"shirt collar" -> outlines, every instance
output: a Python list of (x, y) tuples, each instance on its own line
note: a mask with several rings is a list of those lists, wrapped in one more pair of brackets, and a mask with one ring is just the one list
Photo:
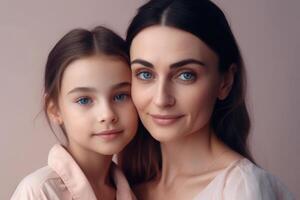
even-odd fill
[(97, 200), (93, 190), (91, 186), (86, 177), (78, 165), (72, 157), (67, 151), (65, 148), (60, 145), (56, 144), (52, 148), (49, 153), (48, 159), (48, 163), (49, 167), (53, 169), (61, 178), (70, 192), (73, 198), (76, 199), (93, 200)]
[[(77, 200), (81, 199), (86, 200), (97, 200), (97, 199), (91, 186), (86, 177), (78, 165), (73, 158), (63, 146), (57, 144), (52, 147), (49, 153), (48, 159), (48, 163), (49, 167), (53, 169), (61, 178), (70, 192), (73, 198)], [(124, 175), (120, 169), (113, 163), (112, 165), (113, 177), (116, 187), (116, 196), (117, 200), (134, 200), (136, 199), (130, 188), (130, 187)]]

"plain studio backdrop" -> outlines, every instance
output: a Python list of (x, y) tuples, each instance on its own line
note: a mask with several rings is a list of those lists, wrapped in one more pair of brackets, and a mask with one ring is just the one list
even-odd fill
[[(39, 114), (42, 109), (42, 86), (44, 67), (48, 53), (57, 41), (68, 31), (74, 28), (92, 28), (97, 25), (105, 25), (113, 29), (124, 37), (126, 29), (137, 8), (146, 1), (140, 0), (91, 0), (87, 1), (79, 0), (54, 0), (50, 1), (30, 0), (25, 1), (9, 0), (1, 0), (0, 5), (0, 86), (1, 90), (0, 107), (0, 131), (1, 135), (0, 144), (0, 199), (9, 199), (20, 180), (26, 175), (39, 168), (46, 165), (48, 151), (56, 141), (46, 122), (43, 113)], [(214, 0), (223, 9), (229, 21), (240, 46), (245, 61), (248, 78), (248, 103), (253, 124), (250, 139), (250, 146), (257, 163), (281, 179), (298, 199), (300, 199), (299, 181), (300, 159), (300, 136), (299, 132), (300, 126), (299, 108), (300, 98), (299, 86), (300, 78), (299, 54), (300, 50), (300, 29), (299, 25), (300, 13), (300, 0), (253, 0), (249, 1), (233, 0)]]

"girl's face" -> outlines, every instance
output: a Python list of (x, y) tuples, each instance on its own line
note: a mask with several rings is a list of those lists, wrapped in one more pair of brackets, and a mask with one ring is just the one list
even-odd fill
[(130, 69), (127, 64), (118, 58), (101, 55), (97, 55), (80, 59), (73, 62), (66, 68), (62, 78), (61, 89), (59, 97), (59, 103), (57, 111), (52, 113), (56, 121), (63, 126), (68, 138), (69, 144), (74, 147), (92, 151), (100, 154), (111, 155), (118, 152), (124, 148), (135, 135), (137, 128), (137, 114), (134, 106), (131, 100), (131, 74)]
[(218, 57), (207, 45), (195, 36), (187, 32), (174, 28), (162, 26), (152, 26), (141, 31), (133, 40), (130, 51), (131, 58), (132, 78), (132, 97), (140, 117), (144, 125), (155, 139), (162, 142), (168, 141), (200, 131), (204, 129), (208, 129), (215, 102), (218, 97), (222, 99), (228, 94), (223, 76), (218, 71)]

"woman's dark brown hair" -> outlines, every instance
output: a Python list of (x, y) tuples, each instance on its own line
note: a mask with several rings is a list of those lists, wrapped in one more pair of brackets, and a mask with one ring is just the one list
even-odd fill
[(63, 74), (68, 65), (72, 62), (81, 58), (90, 56), (98, 54), (102, 55), (119, 57), (121, 59), (125, 62), (129, 64), (129, 58), (125, 42), (122, 38), (112, 31), (102, 26), (99, 26), (90, 31), (85, 29), (76, 29), (72, 30), (62, 37), (56, 44), (50, 52), (47, 60), (45, 72), (44, 77), (44, 111), (46, 115), (48, 123), (51, 125), (48, 115), (47, 111), (50, 101), (57, 105)]
[[(152, 0), (139, 8), (128, 29), (126, 41), (129, 49), (133, 39), (138, 33), (144, 29), (153, 25), (168, 26), (183, 30), (193, 34), (205, 43), (218, 55), (219, 61), (219, 73), (226, 73), (231, 65), (235, 63), (236, 67), (233, 86), (227, 98), (223, 101), (217, 100), (214, 109), (211, 120), (211, 127), (218, 138), (224, 142), (229, 147), (243, 156), (253, 161), (247, 146), (247, 140), (249, 133), (250, 125), (250, 121), (245, 102), (245, 86), (246, 82), (244, 64), (236, 41), (224, 14), (215, 4), (208, 0)], [(120, 163), (130, 183), (135, 184), (151, 180), (157, 176), (162, 166), (162, 160), (159, 142), (155, 141), (146, 130), (139, 132), (137, 138), (126, 148), (120, 160)]]

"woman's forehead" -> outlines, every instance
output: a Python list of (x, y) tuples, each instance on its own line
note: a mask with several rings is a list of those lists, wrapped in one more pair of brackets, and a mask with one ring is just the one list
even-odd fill
[(214, 51), (213, 51), (202, 41), (191, 33), (178, 29), (170, 27), (162, 26), (153, 26), (145, 29), (140, 32), (134, 39), (131, 46), (130, 53), (131, 61), (137, 59), (143, 59), (152, 62), (156, 63), (158, 62), (167, 64), (171, 64), (185, 59), (196, 59), (205, 62), (213, 63), (218, 60), (218, 58)]

